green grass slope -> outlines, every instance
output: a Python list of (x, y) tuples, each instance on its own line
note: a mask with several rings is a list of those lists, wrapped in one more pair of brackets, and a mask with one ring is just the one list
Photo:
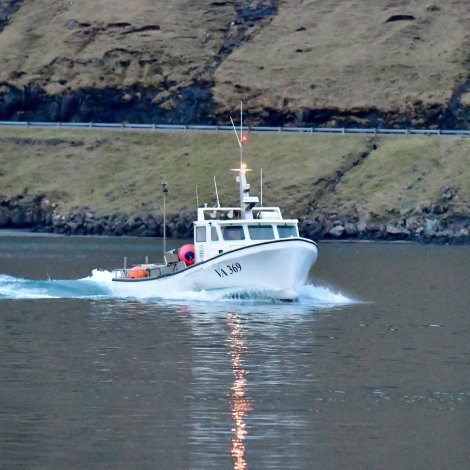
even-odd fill
[(237, 88), (243, 90), (246, 100), (253, 104), (289, 109), (335, 107), (341, 109), (366, 109), (373, 107), (387, 111), (414, 106), (418, 103), (431, 104), (448, 102), (456, 88), (467, 80), (470, 74), (470, 10), (466, 1), (435, 2), (433, 10), (429, 1), (372, 1), (290, 0), (281, 3), (279, 12), (270, 25), (228, 57), (217, 71), (216, 99), (222, 104), (229, 103)]
[[(237, 204), (238, 190), (231, 169), (239, 165), (239, 151), (234, 135), (230, 133), (215, 134), (183, 132), (163, 133), (110, 132), (2, 128), (0, 132), (0, 194), (7, 195), (47, 193), (51, 200), (58, 203), (60, 211), (64, 213), (74, 206), (87, 206), (101, 214), (123, 213), (130, 214), (162, 213), (161, 181), (169, 183), (168, 211), (172, 213), (196, 210), (196, 185), (200, 203), (214, 204), (216, 199), (213, 181), (215, 175), (222, 204)], [(383, 220), (435, 203), (448, 188), (455, 188), (457, 195), (452, 201), (452, 212), (470, 215), (470, 138), (396, 136), (373, 138), (350, 135), (325, 136), (313, 135), (268, 135), (250, 134), (244, 153), (245, 162), (253, 170), (249, 176), (253, 194), (260, 195), (259, 173), (263, 169), (263, 205), (281, 205), (285, 215), (300, 217), (332, 214), (374, 214)]]
[[(20, 87), (35, 84), (42, 87), (50, 94), (59, 94), (70, 90), (112, 87), (130, 87), (137, 84), (152, 87), (166, 91), (173, 86), (183, 87), (189, 83), (198, 68), (211, 62), (213, 55), (221, 45), (222, 30), (234, 17), (233, 8), (216, 8), (217, 14), (212, 14), (210, 4), (200, 0), (190, 2), (179, 0), (165, 1), (135, 0), (131, 2), (120, 0), (108, 0), (104, 2), (69, 0), (36, 0), (24, 3), (0, 35), (0, 80)], [(210, 29), (212, 38), (211, 42), (206, 42), (206, 34)]]

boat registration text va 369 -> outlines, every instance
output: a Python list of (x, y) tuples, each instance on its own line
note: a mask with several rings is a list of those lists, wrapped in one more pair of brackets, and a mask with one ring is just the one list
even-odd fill
[(269, 298), (288, 300), (297, 299), (297, 289), (306, 283), (310, 270), (317, 258), (317, 247), (314, 241), (299, 236), (297, 219), (284, 219), (279, 208), (258, 206), (259, 198), (250, 195), (250, 186), (245, 175), (249, 171), (243, 162), (243, 127), (241, 122), (239, 131), (234, 128), (240, 148), (240, 167), (234, 170), (239, 187), (240, 207), (199, 207), (194, 225), (194, 242), (176, 250), (164, 251), (164, 264), (145, 264), (113, 270), (112, 289), (114, 294), (120, 297), (159, 297), (162, 293), (227, 289), (234, 293), (254, 290)]

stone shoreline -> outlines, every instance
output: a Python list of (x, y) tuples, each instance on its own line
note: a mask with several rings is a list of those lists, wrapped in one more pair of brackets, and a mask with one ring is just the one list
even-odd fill
[[(301, 219), (299, 226), (301, 235), (314, 240), (357, 240), (412, 241), (423, 243), (448, 244), (470, 244), (470, 217), (464, 214), (452, 213), (444, 206), (438, 205), (427, 208), (417, 208), (403, 216), (386, 218), (368, 214), (363, 216), (334, 214), (320, 215), (310, 218)], [(45, 195), (20, 195), (13, 197), (0, 197), (0, 229), (26, 229), (34, 232), (73, 235), (90, 235), (158, 237), (163, 235), (163, 215), (148, 214), (137, 216), (122, 214), (116, 214), (101, 216), (88, 208), (77, 207), (64, 214), (60, 213), (57, 204), (53, 202)], [(166, 233), (169, 238), (192, 238), (195, 213), (167, 214), (166, 223)]]

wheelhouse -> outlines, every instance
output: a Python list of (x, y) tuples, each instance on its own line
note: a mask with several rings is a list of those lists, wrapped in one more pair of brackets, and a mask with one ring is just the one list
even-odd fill
[(194, 222), (194, 241), (196, 262), (200, 262), (226, 252), (249, 245), (293, 237), (298, 237), (298, 221), (294, 219), (283, 219), (279, 207), (265, 207), (253, 208), (253, 218), (243, 219), (240, 208), (217, 208), (198, 208), (198, 220)]

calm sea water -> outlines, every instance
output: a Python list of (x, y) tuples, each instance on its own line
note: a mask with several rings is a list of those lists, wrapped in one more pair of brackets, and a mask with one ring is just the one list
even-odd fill
[(0, 238), (0, 468), (276, 469), (461, 469), (470, 467), (470, 247), (422, 246), (407, 244), (319, 244), (319, 260), (311, 274), (311, 285), (302, 290), (299, 302), (286, 304), (245, 296), (182, 292), (180, 298), (153, 299), (146, 302), (113, 298), (109, 291), (109, 270), (120, 265), (125, 254), (131, 263), (160, 257), (159, 240), (138, 239), (45, 237), (3, 234)]

